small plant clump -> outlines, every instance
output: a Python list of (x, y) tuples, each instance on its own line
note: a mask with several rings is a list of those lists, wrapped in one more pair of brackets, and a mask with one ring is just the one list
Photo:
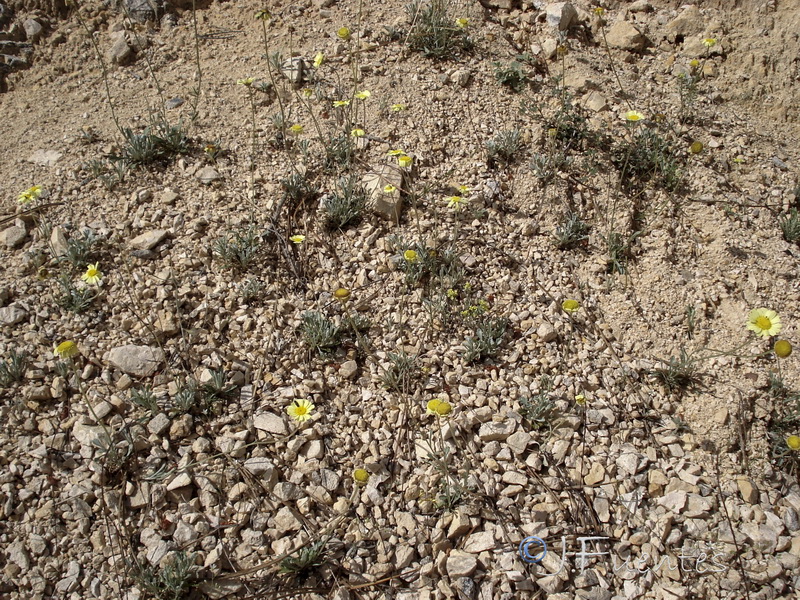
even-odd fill
[(367, 194), (358, 177), (354, 176), (340, 178), (338, 189), (326, 197), (324, 204), (326, 226), (332, 230), (340, 230), (359, 222), (367, 208), (368, 202)]
[(214, 253), (226, 268), (242, 271), (246, 271), (253, 261), (260, 250), (261, 242), (261, 237), (257, 231), (256, 226), (252, 224), (246, 227), (241, 227), (231, 233), (226, 233), (215, 241), (213, 248)]
[(448, 9), (449, 3), (444, 0), (431, 0), (427, 2), (420, 0), (415, 0), (406, 7), (413, 25), (409, 39), (409, 46), (412, 50), (420, 52), (427, 57), (439, 60), (453, 60), (460, 54), (470, 52), (473, 45), (467, 31), (467, 23), (451, 15)]

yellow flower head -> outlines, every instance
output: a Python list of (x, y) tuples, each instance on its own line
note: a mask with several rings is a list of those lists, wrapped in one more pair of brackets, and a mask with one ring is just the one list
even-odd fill
[(313, 63), (314, 68), (319, 68), (323, 63), (325, 58), (323, 53), (322, 52), (318, 52), (315, 56)]
[(692, 59), (689, 64), (691, 66), (689, 67), (695, 68), (699, 67), (700, 63), (701, 62), (697, 59)]
[(257, 20), (261, 20), (266, 21), (270, 19), (271, 15), (268, 10), (264, 9), (265, 10), (260, 10), (255, 13), (255, 17)]
[(459, 210), (462, 208), (462, 204), (466, 203), (466, 200), (461, 196), (456, 195), (454, 196), (448, 196), (443, 199), (448, 203), (448, 207), (454, 210)]
[(775, 311), (764, 308), (760, 308), (750, 311), (748, 318), (747, 329), (751, 330), (758, 336), (767, 338), (776, 335), (781, 331), (782, 327), (780, 318)]
[(251, 77), (247, 77), (249, 78), (240, 79), (235, 82), (239, 85), (243, 85), (247, 87), (251, 87), (255, 80), (255, 78)]
[(394, 185), (388, 184), (383, 188), (383, 192), (387, 194), (391, 194), (396, 191), (397, 188)]
[(367, 90), (358, 91), (355, 95), (356, 98), (363, 100), (365, 100), (371, 96), (371, 92)]
[(586, 402), (586, 397), (582, 394), (577, 394), (575, 397), (575, 401), (578, 405), (583, 406), (585, 406)]
[(404, 155), (405, 151), (401, 149), (392, 149), (394, 150), (390, 150), (387, 152), (387, 156), (397, 156)]
[(717, 43), (717, 39), (715, 38), (705, 38), (702, 43), (705, 47), (710, 48), (716, 45)]
[(773, 349), (776, 355), (780, 358), (786, 358), (791, 355), (793, 349), (792, 345), (789, 341), (785, 340), (779, 340), (775, 342)]
[(630, 110), (625, 113), (624, 117), (626, 121), (631, 122), (636, 122), (644, 119), (644, 116), (640, 111)]
[(797, 451), (800, 450), (800, 436), (795, 435), (787, 436), (786, 442), (787, 446), (793, 451)]
[(35, 185), (22, 192), (18, 197), (18, 202), (22, 204), (27, 204), (32, 201), (37, 199), (41, 196), (42, 190), (41, 186)]
[(87, 268), (86, 272), (82, 276), (82, 280), (91, 285), (97, 285), (101, 282), (102, 274), (98, 268), (99, 263), (95, 263), (94, 265), (90, 264)]
[(446, 416), (452, 412), (452, 407), (449, 402), (444, 400), (435, 398), (431, 400), (427, 403), (427, 414), (439, 416)]
[(406, 261), (410, 263), (416, 262), (416, 261), (418, 257), (417, 252), (411, 249), (404, 251), (403, 256)]
[(572, 313), (577, 312), (580, 308), (580, 304), (577, 300), (571, 299), (566, 299), (562, 304), (562, 308), (565, 312)]
[(605, 9), (602, 7), (595, 7), (593, 10), (594, 13), (599, 16), (603, 16), (605, 12)]
[(404, 104), (396, 103), (398, 104), (392, 104), (390, 108), (391, 112), (400, 112), (406, 109), (408, 107)]
[(348, 27), (342, 27), (337, 30), (337, 36), (343, 40), (347, 41), (351, 39), (351, 33)]
[(66, 359), (74, 357), (79, 355), (79, 350), (77, 346), (78, 345), (71, 341), (65, 341), (54, 347), (54, 356), (59, 358)]
[(458, 27), (462, 29), (466, 28), (469, 24), (469, 20), (466, 18), (456, 18), (455, 22), (457, 26)]
[(464, 185), (459, 185), (458, 188), (459, 194), (463, 196), (464, 195), (468, 194), (470, 192), (470, 188), (468, 186)]
[(353, 478), (356, 483), (362, 485), (367, 483), (370, 476), (368, 472), (364, 469), (354, 469)]
[(696, 154), (701, 153), (704, 147), (702, 143), (703, 142), (695, 141), (690, 145), (689, 149), (691, 154)]
[(345, 107), (350, 105), (350, 100), (339, 100), (337, 101), (333, 101), (333, 106), (336, 107)]
[(294, 135), (299, 135), (304, 131), (304, 127), (302, 125), (298, 124), (294, 124), (290, 127), (289, 128), (289, 132)]
[(306, 238), (306, 236), (301, 234), (295, 234), (288, 239), (295, 244), (300, 244), (304, 242)]
[(447, 290), (446, 294), (448, 298), (452, 300), (453, 299), (457, 298), (458, 294), (458, 292), (454, 289), (451, 288)]
[(309, 399), (294, 399), (287, 409), (287, 412), (291, 418), (298, 422), (303, 422), (308, 420), (315, 408), (315, 406)]
[(350, 299), (351, 293), (349, 289), (343, 288), (337, 288), (333, 293), (334, 298), (338, 300), (343, 303)]
[(366, 134), (364, 130), (359, 128), (354, 128), (356, 129), (351, 130), (351, 136), (357, 138), (362, 137)]
[(398, 165), (403, 168), (407, 168), (411, 166), (413, 162), (413, 158), (407, 155), (400, 155), (402, 156), (398, 156)]

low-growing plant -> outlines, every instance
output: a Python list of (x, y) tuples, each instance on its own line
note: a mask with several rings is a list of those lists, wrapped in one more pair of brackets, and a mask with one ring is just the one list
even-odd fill
[(0, 360), (0, 387), (6, 387), (23, 379), (28, 363), (28, 358), (25, 352), (17, 353), (16, 349), (11, 349), (8, 354), (8, 358)]
[(524, 397), (520, 397), (520, 413), (533, 430), (541, 430), (547, 428), (551, 428), (558, 415), (558, 411), (555, 404), (551, 398), (550, 393), (552, 386), (550, 379), (546, 376), (542, 376), (540, 380), (539, 392), (531, 398)]
[(199, 388), (203, 397), (203, 406), (210, 407), (219, 402), (226, 402), (236, 397), (237, 393), (237, 387), (234, 383), (227, 383), (228, 375), (223, 368), (210, 370), (211, 378)]
[(450, 13), (448, 9), (449, 3), (445, 0), (413, 0), (407, 7), (408, 14), (412, 21), (412, 28), (408, 40), (409, 46), (412, 50), (420, 52), (427, 57), (439, 60), (455, 59), (460, 53), (470, 52), (473, 45), (468, 35), (466, 27), (461, 27)]
[(258, 298), (265, 287), (264, 283), (259, 279), (251, 277), (246, 280), (240, 287), (240, 292), (242, 296), (242, 299), (245, 303), (250, 302)]
[(416, 365), (416, 356), (413, 356), (404, 351), (396, 353), (389, 353), (388, 358), (391, 365), (384, 372), (382, 376), (382, 383), (388, 390), (399, 392), (408, 392), (418, 373)]
[(627, 271), (627, 266), (632, 254), (632, 245), (638, 236), (640, 232), (634, 232), (627, 237), (616, 231), (611, 231), (606, 238), (606, 242), (608, 255), (607, 262), (607, 272), (612, 273), (625, 274)]
[(259, 251), (261, 238), (255, 225), (252, 224), (246, 227), (241, 227), (232, 233), (226, 233), (215, 241), (213, 248), (213, 252), (221, 261), (225, 267), (237, 270), (244, 271), (248, 268)]
[(612, 162), (619, 170), (620, 182), (625, 189), (630, 189), (649, 181), (668, 191), (676, 191), (681, 181), (681, 177), (677, 153), (670, 142), (655, 130), (649, 127), (642, 126), (637, 128), (630, 141), (626, 140), (619, 143), (612, 153)]
[(194, 578), (198, 568), (195, 564), (195, 554), (182, 551), (176, 551), (173, 556), (173, 560), (164, 566), (157, 569), (149, 565), (142, 565), (138, 563), (131, 565), (131, 576), (135, 583), (150, 597), (156, 600), (185, 600), (196, 585)]
[(472, 363), (496, 355), (501, 345), (507, 329), (508, 323), (508, 319), (504, 317), (497, 317), (490, 315), (481, 315), (477, 320), (474, 329), (474, 335), (466, 339), (464, 346), (464, 360), (468, 363)]
[(303, 173), (298, 172), (294, 172), (282, 180), (281, 184), (285, 198), (292, 201), (295, 204), (300, 204), (307, 200), (314, 198), (319, 191), (318, 187), (308, 180), (307, 176)]
[(524, 70), (521, 62), (515, 60), (505, 65), (498, 63), (494, 63), (495, 71), (494, 70), (495, 77), (500, 84), (505, 86), (517, 93), (522, 92), (528, 84), (529, 79)]
[(529, 166), (533, 175), (540, 179), (545, 186), (556, 177), (565, 167), (569, 166), (572, 160), (567, 154), (554, 147), (545, 153), (536, 153), (532, 155)]
[(522, 147), (522, 139), (520, 129), (513, 129), (497, 133), (494, 138), (486, 143), (487, 156), (488, 164), (490, 167), (497, 163), (505, 165), (510, 165), (518, 158), (519, 152)]
[(301, 333), (306, 344), (310, 349), (317, 352), (322, 355), (331, 353), (341, 342), (342, 334), (340, 327), (335, 324), (330, 318), (316, 311), (307, 311), (302, 316), (302, 322), (300, 328)]
[(368, 205), (368, 197), (359, 177), (355, 175), (340, 178), (337, 190), (327, 196), (324, 203), (326, 226), (330, 229), (343, 229), (347, 226), (359, 222)]
[(144, 386), (132, 389), (130, 395), (130, 399), (132, 403), (146, 410), (151, 418), (158, 414), (160, 410), (157, 398), (150, 385), (145, 385)]
[(660, 382), (669, 390), (674, 392), (681, 391), (697, 386), (701, 381), (701, 379), (697, 372), (697, 368), (696, 361), (688, 354), (684, 348), (681, 348), (678, 357), (671, 356), (668, 361), (663, 361), (665, 366), (654, 369), (650, 371), (650, 375)]
[(800, 216), (796, 208), (792, 208), (788, 214), (780, 219), (780, 226), (785, 242), (794, 243), (800, 240)]
[(280, 564), (280, 573), (291, 576), (296, 580), (301, 581), (310, 575), (312, 571), (323, 564), (325, 560), (325, 550), (327, 542), (327, 538), (323, 538), (306, 546), (294, 555), (284, 558)]
[(86, 287), (76, 287), (68, 273), (62, 273), (57, 280), (62, 292), (57, 299), (59, 306), (77, 314), (83, 313), (91, 304), (96, 297), (96, 293), (93, 289)]
[(588, 239), (589, 225), (583, 221), (578, 213), (569, 209), (565, 214), (561, 222), (556, 228), (554, 235), (557, 248), (564, 250), (574, 248), (582, 242)]
[(76, 268), (82, 269), (91, 262), (93, 255), (95, 245), (99, 240), (92, 230), (86, 229), (74, 235), (70, 235), (67, 239), (67, 247), (63, 258), (70, 262)]
[(323, 142), (325, 157), (325, 168), (330, 171), (348, 167), (351, 165), (354, 155), (353, 137), (346, 132), (332, 132)]

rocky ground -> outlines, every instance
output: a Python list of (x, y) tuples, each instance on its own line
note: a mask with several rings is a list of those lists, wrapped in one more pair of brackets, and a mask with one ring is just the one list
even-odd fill
[[(0, 416), (0, 548), (3, 598), (482, 598), (795, 598), (800, 585), (800, 439), (797, 357), (774, 342), (797, 339), (798, 188), (798, 2), (771, 1), (745, 10), (720, 1), (687, 6), (660, 0), (595, 4), (502, 0), (444, 3), (446, 14), (431, 38), (420, 37), (431, 4), (321, 0), (289, 2), (115, 3), (14, 0), (0, 4), (1, 221), (0, 226)], [(760, 336), (746, 325), (752, 310), (762, 308), (778, 312), (782, 326)], [(335, 206), (363, 184), (366, 204), (348, 224)]]

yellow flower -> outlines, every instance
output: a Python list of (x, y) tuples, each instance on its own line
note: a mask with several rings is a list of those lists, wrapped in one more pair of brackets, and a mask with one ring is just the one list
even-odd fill
[(703, 142), (696, 141), (691, 144), (689, 149), (691, 154), (696, 154), (701, 153), (704, 147), (702, 143)]
[(586, 397), (582, 394), (577, 394), (575, 397), (575, 401), (578, 405), (583, 406), (586, 404)]
[(413, 162), (413, 158), (407, 155), (400, 155), (402, 156), (398, 156), (398, 165), (403, 168), (407, 168), (411, 166)]
[(406, 109), (407, 108), (405, 104), (402, 104), (399, 103), (391, 105), (390, 110), (393, 112), (400, 112)]
[(580, 303), (573, 299), (566, 299), (562, 304), (562, 308), (565, 312), (572, 313), (577, 312), (580, 308)]
[(54, 356), (64, 359), (71, 358), (79, 355), (79, 350), (77, 346), (78, 345), (71, 341), (65, 341), (54, 347)]
[(99, 263), (98, 263), (88, 265), (87, 270), (82, 276), (82, 280), (91, 285), (97, 285), (101, 282), (102, 274), (98, 267)]
[(716, 45), (718, 43), (717, 42), (716, 38), (704, 38), (702, 42), (705, 47), (710, 48)]
[(697, 59), (692, 59), (689, 64), (691, 66), (689, 67), (695, 68), (699, 67), (700, 63), (701, 62)]
[(269, 11), (264, 9), (265, 10), (260, 10), (255, 13), (255, 18), (259, 20), (263, 20), (265, 21), (270, 19), (271, 17)]
[(441, 399), (431, 399), (427, 404), (427, 414), (439, 416), (446, 416), (452, 412), (452, 408), (449, 402)]
[(308, 420), (315, 408), (315, 406), (309, 399), (294, 399), (287, 409), (287, 413), (297, 422), (303, 422)]
[(786, 438), (786, 444), (791, 450), (796, 451), (800, 450), (800, 436), (795, 435), (791, 435)]
[(349, 106), (350, 104), (350, 100), (341, 100), (337, 101), (333, 101), (333, 106), (336, 107), (342, 107)]
[(42, 190), (41, 186), (35, 185), (22, 192), (18, 197), (18, 202), (22, 204), (26, 204), (32, 201), (37, 199), (41, 196)]
[(747, 329), (752, 331), (758, 336), (765, 337), (770, 337), (776, 335), (781, 331), (782, 327), (780, 318), (775, 311), (764, 308), (751, 310), (748, 317)]
[(302, 125), (298, 124), (293, 124), (289, 129), (290, 133), (294, 135), (299, 135), (303, 132), (304, 128)]
[(636, 122), (640, 120), (644, 119), (644, 115), (640, 112), (634, 110), (630, 110), (625, 113), (624, 118), (629, 122)]
[(392, 194), (397, 188), (391, 184), (387, 184), (383, 189), (383, 192), (387, 194)]
[(452, 300), (453, 299), (457, 298), (458, 294), (458, 292), (454, 289), (451, 288), (447, 290), (446, 294), (448, 298)]
[(387, 156), (396, 156), (405, 155), (405, 151), (401, 149), (392, 149), (394, 150), (390, 150), (387, 152)]
[(605, 9), (602, 7), (595, 7), (593, 10), (594, 13), (599, 16), (603, 16), (605, 12)]
[(412, 263), (416, 261), (418, 257), (417, 252), (411, 249), (404, 251), (403, 256), (406, 261)]
[(323, 63), (325, 58), (323, 53), (319, 51), (315, 56), (313, 63), (314, 68), (319, 68)]
[(351, 33), (348, 27), (342, 27), (337, 30), (337, 36), (343, 40), (346, 40), (344, 41), (350, 40), (351, 37)]
[(459, 210), (463, 207), (461, 205), (467, 201), (461, 196), (455, 196), (449, 196), (444, 198), (450, 208), (454, 210)]
[(470, 189), (467, 185), (461, 185), (457, 187), (461, 196), (465, 195), (469, 193)]
[(469, 24), (469, 20), (466, 18), (456, 18), (455, 22), (457, 26), (458, 27), (462, 29), (466, 28)]
[(254, 83), (255, 79), (255, 78), (251, 77), (247, 77), (249, 78), (240, 79), (235, 82), (239, 85), (243, 85), (249, 87)]
[(355, 97), (359, 99), (364, 100), (370, 97), (371, 96), (371, 92), (367, 90), (362, 90), (364, 91), (360, 91), (355, 94)]
[(368, 472), (364, 469), (355, 469), (353, 473), (353, 478), (356, 483), (362, 485), (367, 483), (370, 476)]
[(773, 349), (776, 355), (780, 358), (785, 358), (791, 355), (793, 349), (792, 345), (789, 341), (785, 340), (779, 340), (775, 342)]
[(295, 244), (300, 244), (304, 242), (306, 238), (306, 236), (301, 234), (295, 234), (288, 239)]
[(343, 303), (350, 299), (351, 293), (348, 289), (344, 288), (337, 288), (333, 293), (334, 298), (338, 300)]
[(351, 136), (357, 138), (362, 137), (365, 135), (365, 131), (362, 129), (357, 128), (352, 130), (351, 131)]

